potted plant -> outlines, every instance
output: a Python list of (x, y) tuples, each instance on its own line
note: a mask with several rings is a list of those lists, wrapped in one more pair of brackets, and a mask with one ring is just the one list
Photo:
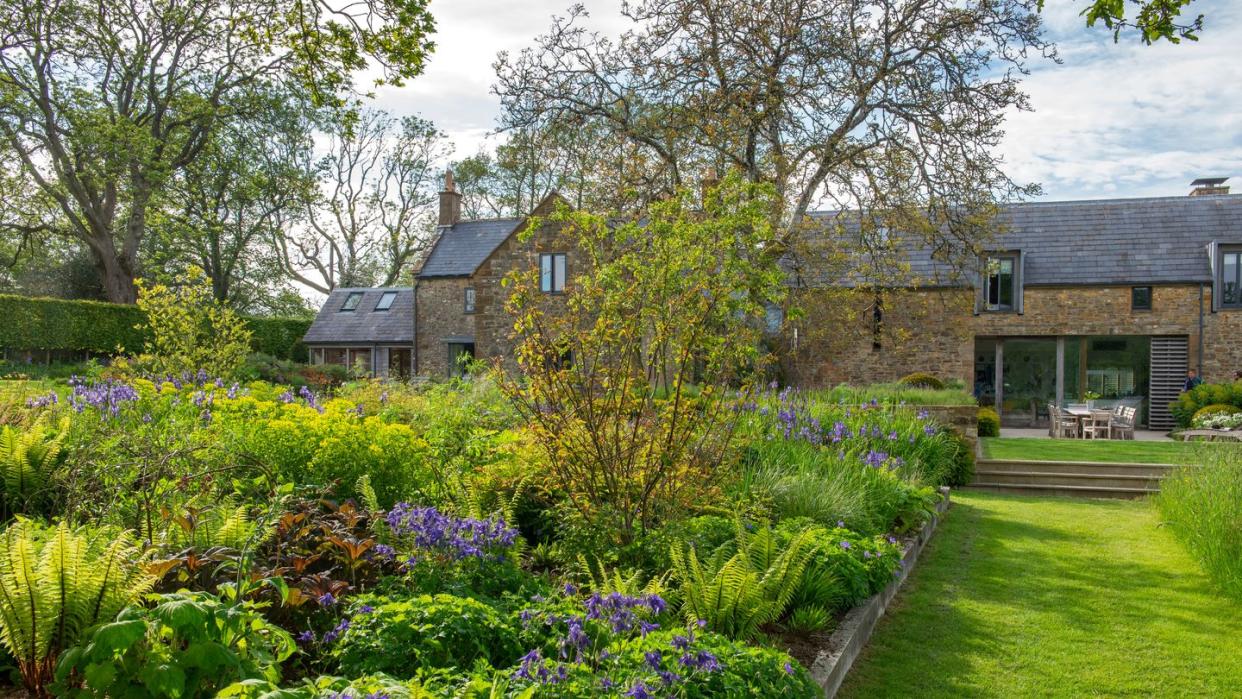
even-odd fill
[(1102, 397), (1100, 394), (1089, 390), (1082, 393), (1082, 399), (1086, 404), (1088, 409), (1094, 409), (1095, 405), (1095, 401)]

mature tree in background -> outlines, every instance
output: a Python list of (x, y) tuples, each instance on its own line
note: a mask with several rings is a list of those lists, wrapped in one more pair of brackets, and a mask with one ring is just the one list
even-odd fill
[(324, 294), (337, 287), (393, 285), (410, 269), (410, 263), (429, 245), (434, 229), (434, 214), (431, 210), (439, 184), (439, 167), (450, 151), (446, 137), (428, 121), (412, 116), (397, 120), (381, 110), (365, 109), (339, 113), (338, 122), (327, 126), (326, 156), (306, 166), (320, 179), (320, 186), (296, 224), (276, 241), (281, 264), (286, 275)]
[[(1119, 41), (1122, 31), (1137, 30), (1143, 43), (1150, 45), (1162, 39), (1177, 44), (1183, 39), (1198, 41), (1198, 33), (1203, 29), (1203, 14), (1188, 20), (1182, 19), (1182, 11), (1194, 0), (1093, 0), (1082, 12), (1088, 27), (1094, 27), (1098, 21), (1114, 32), (1114, 42)], [(1126, 16), (1127, 6), (1136, 10), (1132, 19)], [(1041, 11), (1046, 5), (1047, 0), (1037, 0)]]
[(353, 77), (370, 64), (380, 66), (382, 79), (395, 84), (419, 74), (432, 45), (427, 40), (434, 26), (424, 0), (361, 0), (347, 4), (315, 0), (250, 0), (238, 4), (205, 0), (141, 0), (118, 2), (0, 0), (0, 137), (21, 163), (21, 172), (52, 201), (65, 222), (57, 232), (74, 237), (90, 250), (107, 297), (116, 302), (134, 303), (140, 250), (148, 227), (148, 213), (172, 179), (200, 156), (216, 131), (238, 112), (237, 97), (262, 80), (301, 84), (318, 102), (337, 103), (350, 88)]
[(196, 266), (205, 273), (215, 299), (243, 312), (262, 314), (271, 310), (274, 300), (285, 298), (288, 289), (273, 241), (284, 234), (280, 227), (312, 197), (316, 182), (301, 165), (314, 146), (309, 103), (290, 90), (260, 90), (248, 98), (247, 118), (234, 118), (217, 128), (199, 156), (168, 182), (161, 211), (152, 220), (146, 256), (150, 267), (169, 277), (183, 274), (187, 267)]
[(928, 223), (915, 231), (939, 248), (966, 248), (983, 233), (974, 213), (1033, 190), (1009, 179), (996, 153), (1006, 111), (1028, 106), (1018, 80), (1032, 54), (1056, 55), (1041, 36), (1039, 16), (1030, 0), (774, 0), (760, 4), (741, 0), (642, 0), (623, 9), (635, 26), (616, 40), (585, 30), (581, 5), (573, 9), (531, 48), (515, 56), (501, 54), (497, 63), (502, 128), (540, 130), (589, 124), (625, 141), (649, 172), (659, 172), (666, 192), (700, 177), (707, 169), (741, 172), (747, 180), (774, 185), (780, 202), (772, 214), (783, 235), (773, 254), (785, 254), (811, 208), (822, 205), (884, 214), (901, 208), (903, 219), (917, 214)]

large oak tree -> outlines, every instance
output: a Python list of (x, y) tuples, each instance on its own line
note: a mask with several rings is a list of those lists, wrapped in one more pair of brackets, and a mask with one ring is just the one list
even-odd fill
[(0, 140), (20, 163), (23, 174), (47, 196), (67, 222), (63, 230), (89, 248), (108, 299), (133, 303), (142, 241), (148, 230), (148, 213), (171, 179), (201, 155), (216, 130), (235, 115), (235, 98), (260, 81), (297, 83), (322, 103), (339, 103), (363, 68), (378, 66), (382, 81), (397, 83), (421, 73), (433, 27), (426, 0), (361, 0), (344, 4), (325, 0), (134, 0), (127, 2), (91, 2), (84, 0), (0, 0)]

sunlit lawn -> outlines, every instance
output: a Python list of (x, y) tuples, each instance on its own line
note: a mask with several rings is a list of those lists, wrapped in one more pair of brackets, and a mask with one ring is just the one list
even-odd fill
[(982, 443), (985, 456), (996, 459), (1127, 462), (1132, 463), (1180, 463), (1189, 457), (1198, 448), (1242, 450), (1242, 444), (1162, 441), (1099, 440), (1063, 439), (1008, 438), (983, 438)]
[(913, 697), (1242, 696), (1242, 609), (1211, 592), (1204, 576), (1168, 531), (1159, 527), (1158, 516), (1148, 501), (1073, 500), (955, 492), (952, 510), (848, 678), (840, 697)]

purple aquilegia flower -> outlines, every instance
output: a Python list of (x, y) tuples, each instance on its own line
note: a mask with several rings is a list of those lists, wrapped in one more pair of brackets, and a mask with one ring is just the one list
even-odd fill
[(374, 611), (374, 609), (371, 605), (363, 604), (356, 610), (356, 615), (361, 615), (368, 614)]
[(337, 601), (335, 596), (330, 591), (317, 598), (318, 604), (325, 607), (333, 605)]
[(486, 556), (488, 551), (511, 546), (516, 539), (517, 530), (507, 526), (503, 518), (478, 519), (453, 517), (442, 513), (434, 507), (419, 507), (403, 502), (394, 506), (385, 517), (390, 530), (396, 535), (411, 538), (415, 546), (425, 549), (444, 551), (459, 559), (472, 557), (479, 558)]
[(644, 653), (644, 659), (649, 666), (654, 670), (660, 670), (661, 668), (663, 659), (662, 654), (659, 650), (654, 650)]
[(305, 644), (313, 643), (315, 640), (315, 636), (314, 632), (310, 630), (305, 630), (296, 637), (297, 642)]
[(295, 397), (291, 391), (285, 390), (278, 398), (279, 401), (286, 404), (294, 402)]
[(924, 426), (923, 431), (927, 436), (931, 436), (935, 435), (937, 431), (934, 425), (929, 424)]
[(789, 675), (794, 675), (794, 669), (790, 662), (784, 662), (784, 671)]
[(869, 466), (876, 468), (878, 468), (883, 465), (888, 459), (888, 453), (874, 450), (870, 450), (864, 459), (864, 463)]
[(372, 554), (377, 557), (390, 560), (395, 556), (395, 549), (391, 546), (387, 544), (377, 544), (372, 549)]
[(852, 545), (849, 541), (843, 540), (840, 543), (840, 547), (845, 550), (851, 549)]
[(633, 685), (630, 690), (624, 693), (623, 696), (630, 697), (633, 699), (650, 699), (652, 695), (644, 683), (640, 681)]

